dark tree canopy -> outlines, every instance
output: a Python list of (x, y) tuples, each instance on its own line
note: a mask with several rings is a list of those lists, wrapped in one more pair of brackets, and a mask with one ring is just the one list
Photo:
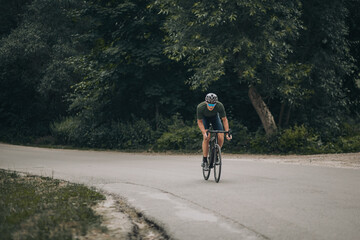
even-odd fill
[(0, 0), (0, 132), (4, 139), (51, 135), (56, 124), (70, 138), (90, 135), (97, 131), (105, 139), (114, 128), (123, 129), (133, 126), (146, 126), (156, 132), (151, 139), (155, 139), (170, 129), (169, 125), (183, 121), (185, 125), (193, 125), (195, 118), (195, 108), (208, 91), (216, 92), (225, 106), (230, 120), (245, 125), (252, 133), (262, 128), (269, 132), (303, 125), (326, 137), (341, 136), (340, 129), (344, 122), (358, 121), (360, 110), (360, 84), (359, 65), (360, 55), (359, 0), (292, 0), (288, 1), (268, 0), (211, 0), (207, 1), (155, 0), (123, 0), (119, 1), (101, 0), (80, 1), (24, 0), (6, 1)]

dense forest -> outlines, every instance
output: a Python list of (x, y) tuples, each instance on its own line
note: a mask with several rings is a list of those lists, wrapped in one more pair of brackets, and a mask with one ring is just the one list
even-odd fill
[(133, 149), (152, 151), (178, 150), (197, 151), (201, 149), (201, 134), (196, 125), (196, 108), (208, 92), (215, 92), (225, 107), (234, 139), (223, 146), (229, 151), (261, 153), (324, 153), (360, 151), (360, 17), (360, 0), (210, 0), (206, 1), (190, 0), (90, 0), (86, 1), (66, 0), (0, 0), (0, 142), (60, 145), (126, 150)]

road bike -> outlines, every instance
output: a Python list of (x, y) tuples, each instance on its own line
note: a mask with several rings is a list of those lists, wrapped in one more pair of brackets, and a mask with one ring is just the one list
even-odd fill
[(218, 135), (219, 133), (223, 133), (231, 135), (230, 131), (214, 130), (207, 130), (207, 133), (211, 133), (211, 137), (209, 143), (209, 151), (207, 161), (207, 166), (202, 167), (203, 174), (204, 180), (208, 180), (212, 167), (214, 170), (214, 177), (216, 182), (218, 183), (220, 179), (221, 173), (222, 162), (221, 153), (221, 148), (218, 143)]

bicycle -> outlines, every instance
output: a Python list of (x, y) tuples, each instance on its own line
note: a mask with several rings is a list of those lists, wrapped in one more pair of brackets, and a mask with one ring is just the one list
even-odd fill
[(231, 135), (231, 131), (215, 130), (207, 130), (207, 133), (214, 133), (211, 136), (209, 144), (209, 151), (207, 160), (208, 162), (208, 167), (205, 166), (202, 168), (204, 180), (208, 180), (209, 176), (210, 176), (211, 168), (214, 168), (214, 177), (216, 182), (218, 183), (220, 179), (221, 173), (222, 162), (221, 155), (221, 148), (218, 143), (218, 135), (219, 133), (223, 133)]

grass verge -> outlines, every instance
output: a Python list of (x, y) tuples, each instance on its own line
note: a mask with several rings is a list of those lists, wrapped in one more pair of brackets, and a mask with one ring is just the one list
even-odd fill
[(0, 233), (1, 239), (75, 239), (79, 236), (84, 236), (89, 228), (98, 228), (105, 232), (105, 228), (101, 226), (100, 216), (96, 215), (91, 207), (95, 205), (99, 200), (103, 200), (106, 198), (101, 194), (80, 184), (75, 184), (45, 177), (41, 177), (25, 175), (25, 176), (12, 172), (0, 169)]

